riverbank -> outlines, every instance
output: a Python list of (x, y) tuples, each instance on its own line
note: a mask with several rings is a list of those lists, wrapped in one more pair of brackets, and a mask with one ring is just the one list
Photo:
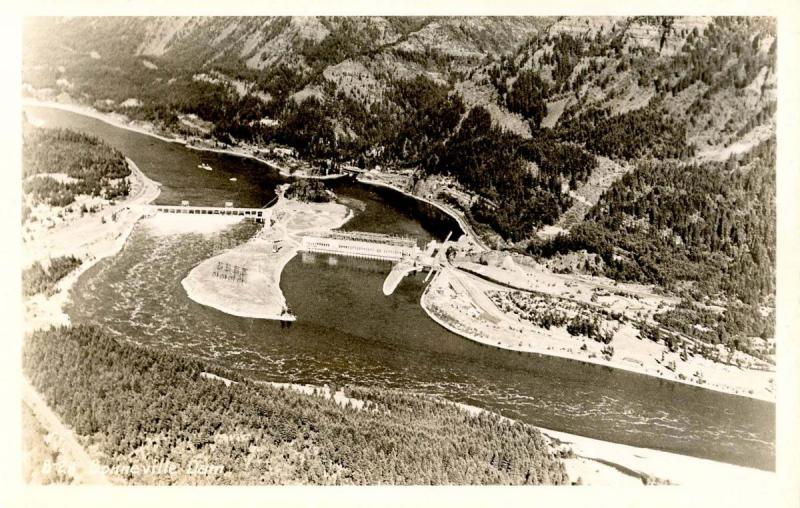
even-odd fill
[[(553, 356), (604, 366), (715, 391), (771, 402), (775, 401), (769, 380), (775, 373), (734, 367), (698, 357), (690, 357), (683, 361), (678, 353), (669, 353), (664, 345), (641, 339), (631, 322), (619, 325), (612, 343), (614, 351), (610, 356), (603, 353), (605, 344), (582, 337), (573, 337), (562, 327), (538, 328), (512, 314), (502, 311), (489, 296), (490, 292), (507, 293), (510, 289), (447, 266), (436, 275), (423, 292), (420, 303), (429, 317), (448, 330), (470, 340), (502, 349)], [(642, 312), (646, 303), (639, 296), (637, 312)], [(699, 376), (690, 377), (682, 372), (697, 372)], [(665, 367), (669, 361), (675, 362), (672, 369)]]
[(467, 239), (468, 247), (477, 252), (484, 252), (490, 250), (473, 229), (463, 215), (457, 212), (445, 204), (416, 195), (392, 184), (375, 178), (375, 174), (380, 172), (370, 172), (368, 173), (363, 173), (355, 179), (360, 183), (390, 189), (407, 196), (426, 203), (435, 207), (455, 220), (464, 233)]
[[(492, 357), (490, 356), (496, 355), (500, 355), (505, 357), (509, 355), (502, 355), (502, 353), (489, 351), (482, 348), (471, 348), (474, 350), (478, 350), (479, 354), (483, 354)], [(668, 392), (662, 397), (660, 397), (661, 401), (669, 401), (669, 391), (675, 387), (669, 386), (661, 390)], [(726, 438), (718, 438), (716, 437), (712, 439), (709, 439), (708, 443), (713, 443), (718, 442), (722, 444), (722, 446), (726, 446), (729, 444), (721, 442)], [(499, 375), (495, 374), (498, 371), (496, 370), (492, 373), (496, 376), (491, 376), (498, 380), (498, 386), (501, 388), (506, 388), (502, 386), (502, 381), (499, 380), (503, 379), (501, 374)], [(440, 362), (442, 369), (447, 369), (447, 363), (449, 363), (451, 368), (452, 368), (453, 363), (449, 357), (446, 362), (444, 361)], [(203, 312), (207, 312), (207, 309), (199, 308), (201, 309), (196, 309), (198, 316), (202, 316)], [(186, 273), (192, 266), (185, 266), (184, 269), (179, 273)], [(481, 379), (482, 383), (487, 378), (490, 382), (494, 382), (494, 379), (490, 379), (487, 375), (484, 379)], [(303, 323), (301, 323), (301, 326), (297, 326), (293, 327), (293, 330), (296, 331), (301, 328)], [(651, 387), (654, 383), (651, 380), (647, 383), (642, 383), (647, 385)], [(625, 428), (619, 428), (620, 435), (625, 432)], [(661, 446), (663, 445), (659, 444), (654, 440), (652, 446)], [(671, 436), (670, 439), (683, 439), (682, 436), (676, 438), (675, 436)], [(398, 352), (398, 359), (405, 359), (401, 356), (401, 352)], [(575, 365), (577, 369), (581, 369), (580, 363)], [(521, 379), (524, 376), (517, 376), (517, 380)], [(557, 429), (559, 424), (555, 423), (553, 424)], [(587, 429), (586, 434), (593, 435)], [(591, 380), (586, 380), (587, 383), (591, 384)], [(659, 399), (656, 395), (653, 400), (657, 400)], [(432, 363), (438, 359), (432, 358)], [(424, 322), (424, 317), (420, 316), (423, 318), (419, 320)], [(477, 368), (476, 371), (472, 374), (477, 374)], [(635, 390), (631, 390), (630, 392), (635, 392)], [(482, 349), (483, 353), (479, 353)], [(523, 356), (521, 355), (513, 355), (516, 356)], [(724, 402), (730, 402), (728, 401), (721, 401)], [(438, 332), (443, 334), (444, 336), (443, 332)], [(290, 349), (293, 346), (289, 346)], [(549, 411), (547, 408), (545, 411)], [(691, 428), (686, 430), (692, 430)], [(648, 381), (647, 379), (643, 381)], [(413, 303), (416, 305), (416, 302)], [(664, 442), (663, 440), (660, 442)], [(571, 370), (573, 369), (568, 369)], [(701, 431), (702, 433), (702, 428)]]
[(342, 178), (345, 174), (323, 175), (315, 175), (303, 170), (292, 171), (271, 161), (248, 152), (247, 148), (235, 146), (224, 148), (211, 147), (198, 144), (202, 140), (173, 134), (166, 136), (167, 132), (157, 133), (154, 125), (149, 122), (133, 121), (122, 115), (114, 113), (103, 113), (91, 107), (78, 104), (46, 101), (30, 98), (24, 98), (22, 102), (23, 106), (42, 107), (62, 110), (92, 118), (116, 127), (152, 137), (166, 142), (180, 144), (193, 150), (210, 152), (247, 158), (264, 164), (280, 173), (283, 177), (314, 179), (326, 180)]
[(352, 212), (345, 206), (336, 202), (322, 203), (305, 203), (285, 198), (281, 191), (276, 204), (267, 210), (265, 216), (265, 226), (248, 242), (201, 262), (181, 281), (189, 299), (234, 316), (285, 321), (292, 321), (297, 319), (292, 315), (280, 286), (281, 273), (286, 264), (297, 254), (303, 234), (328, 231), (341, 227), (352, 217)]
[(101, 260), (114, 255), (122, 250), (135, 225), (147, 213), (141, 205), (148, 204), (157, 198), (160, 192), (159, 184), (142, 173), (132, 160), (126, 159), (131, 171), (131, 188), (127, 199), (113, 205), (107, 204), (98, 212), (80, 216), (76, 213), (66, 216), (64, 220), (50, 227), (41, 226), (31, 232), (31, 239), (23, 244), (23, 266), (61, 256), (74, 256), (82, 260), (81, 265), (58, 282), (53, 295), (38, 294), (24, 300), (24, 331), (28, 333), (40, 329), (69, 324), (69, 318), (64, 311), (72, 287), (81, 275)]
[(186, 141), (182, 143), (188, 148), (199, 151), (204, 151), (236, 156), (251, 159), (266, 165), (275, 170), (281, 175), (288, 178), (299, 178), (323, 180), (333, 180), (342, 178), (347, 176), (343, 174), (319, 175), (312, 174), (302, 170), (291, 171), (288, 169), (273, 162), (245, 151), (246, 149), (238, 147), (227, 148), (225, 149), (201, 146)]
[[(111, 113), (102, 113), (91, 107), (77, 104), (62, 103), (28, 98), (23, 98), (23, 106), (45, 107), (62, 110), (96, 119), (115, 127), (150, 136), (165, 142), (177, 143), (196, 151), (204, 151), (236, 156), (250, 159), (261, 163), (279, 172), (282, 176), (287, 177), (326, 180), (332, 180), (344, 178), (346, 174), (322, 175), (315, 175), (302, 171), (292, 171), (271, 161), (247, 152), (245, 148), (234, 147), (224, 148), (209, 147), (193, 144), (193, 140), (185, 137), (175, 136), (170, 137), (155, 132), (155, 127), (147, 122), (132, 122), (122, 115)], [(378, 179), (381, 173), (374, 170), (369, 173), (363, 173), (356, 178), (358, 182), (368, 185), (387, 188), (435, 207), (455, 220), (464, 233), (468, 240), (468, 244), (478, 252), (484, 252), (490, 250), (471, 226), (464, 216), (445, 204), (416, 195), (392, 184)]]
[[(696, 487), (707, 487), (713, 485), (768, 485), (777, 481), (777, 475), (772, 472), (656, 450), (603, 441), (536, 426), (556, 452), (566, 457), (562, 459), (572, 482), (590, 486), (638, 486), (644, 484), (665, 484)], [(477, 416), (487, 410), (464, 404), (455, 404), (472, 415)]]
[[(700, 487), (735, 483), (741, 485), (763, 485), (776, 481), (776, 473), (651, 449), (608, 442), (535, 426), (529, 426), (539, 430), (553, 453), (561, 457), (572, 483), (586, 486), (625, 487), (660, 484)], [(273, 387), (290, 390), (311, 397), (317, 397), (359, 410), (368, 410), (364, 400), (349, 397), (342, 388), (334, 392), (328, 385), (320, 386), (307, 384), (263, 382)], [(474, 406), (446, 401), (476, 418), (484, 413), (489, 414), (495, 413)], [(230, 386), (237, 382), (211, 373), (202, 373), (202, 377)], [(514, 419), (499, 417), (512, 423), (517, 423)]]
[(163, 134), (156, 133), (153, 125), (147, 122), (135, 122), (122, 115), (113, 113), (103, 113), (89, 106), (71, 103), (65, 103), (49, 101), (42, 101), (37, 99), (25, 97), (22, 101), (22, 106), (42, 107), (62, 110), (96, 119), (115, 127), (131, 131), (158, 139), (166, 142), (182, 144), (186, 144), (186, 139), (174, 136), (168, 137)]

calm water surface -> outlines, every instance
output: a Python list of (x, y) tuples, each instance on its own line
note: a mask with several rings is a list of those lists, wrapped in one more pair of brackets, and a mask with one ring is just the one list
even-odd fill
[[(69, 313), (75, 322), (97, 323), (132, 341), (150, 347), (177, 351), (213, 361), (259, 379), (283, 382), (357, 384), (433, 394), (486, 408), (532, 424), (606, 440), (774, 470), (775, 405), (569, 360), (498, 350), (454, 335), (430, 320), (419, 305), (425, 274), (405, 278), (393, 296), (385, 297), (380, 288), (391, 266), (387, 263), (323, 255), (299, 255), (286, 266), (280, 283), (297, 321), (287, 327), (275, 322), (233, 317), (189, 300), (179, 283), (193, 267), (231, 242), (244, 242), (253, 232), (253, 225), (239, 225), (217, 235), (158, 236), (143, 222), (138, 225), (122, 253), (91, 268), (77, 283)], [(265, 166), (242, 158), (196, 151), (117, 128), (86, 117), (51, 109), (25, 108), (48, 125), (74, 128), (102, 138), (133, 159), (146, 174), (164, 185), (158, 203), (174, 204), (185, 198), (196, 204), (217, 204), (229, 200), (245, 206), (261, 206), (271, 199), (276, 184), (287, 181)], [(352, 182), (333, 183), (337, 194), (359, 213), (343, 228), (408, 235), (424, 242), (459, 230), (453, 221), (411, 199), (391, 192), (374, 190)], [(214, 168), (210, 173), (196, 168), (203, 161)]]

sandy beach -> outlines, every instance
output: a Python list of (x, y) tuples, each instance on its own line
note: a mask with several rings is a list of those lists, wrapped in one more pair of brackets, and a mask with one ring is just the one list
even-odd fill
[[(352, 212), (345, 206), (334, 202), (324, 203), (304, 203), (284, 198), (281, 193), (277, 202), (268, 212), (265, 218), (266, 225), (254, 238), (243, 244), (204, 261), (194, 268), (181, 283), (187, 295), (196, 302), (235, 316), (288, 321), (296, 320), (288, 307), (280, 286), (280, 279), (283, 268), (298, 252), (302, 233), (327, 231), (340, 227), (351, 218)], [(220, 267), (232, 267), (246, 270), (246, 275), (233, 278), (229, 275), (220, 274)]]
[(89, 117), (102, 121), (110, 125), (153, 137), (163, 141), (182, 144), (186, 144), (187, 140), (177, 136), (168, 137), (162, 134), (157, 133), (152, 125), (146, 122), (133, 122), (123, 115), (111, 113), (103, 113), (89, 106), (72, 103), (66, 103), (50, 101), (43, 101), (25, 96), (22, 101), (23, 106), (43, 107), (62, 110)]
[[(635, 487), (650, 484), (664, 484), (697, 487), (713, 485), (728, 485), (734, 483), (745, 485), (769, 485), (777, 480), (776, 473), (651, 449), (608, 442), (536, 426), (555, 452), (568, 457), (563, 459), (570, 480), (574, 483), (588, 486), (621, 487)], [(365, 407), (365, 401), (346, 396), (341, 388), (334, 393), (328, 385), (320, 386), (308, 384), (262, 382), (267, 385), (333, 401), (339, 405), (361, 410)], [(447, 401), (475, 417), (488, 411), (474, 406)], [(203, 378), (224, 383), (227, 387), (237, 382), (211, 373), (202, 373)], [(513, 423), (513, 419), (500, 417)]]

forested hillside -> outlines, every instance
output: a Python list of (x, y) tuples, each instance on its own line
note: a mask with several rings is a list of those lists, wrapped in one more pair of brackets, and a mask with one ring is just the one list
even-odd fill
[[(381, 390), (352, 389), (349, 396), (363, 402), (362, 408), (251, 382), (190, 359), (122, 343), (89, 326), (39, 331), (26, 339), (23, 352), (23, 370), (53, 409), (91, 449), (96, 449), (115, 481), (142, 484), (469, 484), (562, 484), (568, 481), (563, 464), (550, 450), (537, 429), (492, 415), (472, 416), (448, 403)], [(200, 375), (211, 370), (237, 381), (231, 385)], [(145, 469), (164, 463), (174, 465), (174, 474), (162, 473), (170, 469)]]
[[(688, 298), (687, 308), (710, 299), (742, 315), (769, 307), (774, 293), (774, 144), (777, 92), (775, 19), (754, 17), (643, 17), (475, 18), (199, 18), (38, 19), (26, 22), (23, 76), (26, 93), (42, 99), (79, 102), (148, 122), (167, 132), (253, 146), (289, 145), (312, 163), (413, 171), (413, 182), (444, 181), (468, 198), (450, 200), (494, 248), (522, 250), (542, 258), (589, 252), (579, 270), (618, 279), (659, 284)], [(558, 224), (571, 229), (548, 241), (538, 239), (543, 227)], [(749, 334), (763, 325), (737, 327), (734, 334)], [(199, 119), (212, 127), (198, 130)], [(593, 178), (600, 170), (612, 177)]]
[[(774, 313), (763, 313), (761, 306), (774, 306), (776, 249), (775, 160), (775, 141), (773, 137), (742, 156), (730, 158), (726, 163), (681, 164), (676, 162), (643, 162), (609, 189), (587, 215), (586, 221), (574, 227), (570, 232), (546, 241), (534, 241), (527, 248), (531, 254), (546, 257), (582, 250), (599, 255), (602, 261), (602, 272), (616, 279), (656, 284), (675, 291), (690, 301), (707, 302), (708, 297), (729, 308), (722, 318), (691, 303), (665, 317), (662, 322), (680, 327), (679, 323), (702, 323), (712, 319), (711, 334), (690, 326), (687, 332), (711, 341), (745, 346), (746, 337), (771, 337), (774, 332)], [(727, 322), (722, 326), (715, 326), (718, 321)]]
[[(28, 20), (25, 31), (24, 82), (35, 96), (87, 103), (98, 109), (123, 113), (131, 118), (150, 121), (167, 131), (214, 138), (226, 143), (284, 144), (294, 147), (303, 157), (348, 162), (361, 166), (413, 167), (422, 173), (447, 173), (480, 198), (470, 216), (491, 225), (505, 240), (530, 238), (540, 226), (554, 223), (570, 205), (569, 192), (583, 185), (595, 163), (581, 163), (578, 169), (554, 172), (543, 167), (532, 154), (571, 152), (571, 146), (614, 159), (633, 161), (648, 157), (686, 161), (695, 156), (719, 160), (769, 137), (775, 109), (775, 20), (756, 18), (701, 18), (635, 17), (627, 18), (80, 18)], [(486, 109), (492, 129), (486, 127), (486, 113), (470, 117), (481, 122), (481, 136), (471, 136), (458, 127), (476, 107)], [(515, 150), (528, 138), (535, 140), (538, 150)], [(463, 161), (448, 144), (469, 148)], [(496, 198), (520, 184), (530, 188), (511, 192), (506, 200)], [(495, 176), (500, 165), (510, 168)]]
[[(99, 140), (73, 131), (62, 129), (45, 129), (28, 126), (23, 137), (22, 163), (23, 191), (32, 197), (31, 205), (46, 203), (53, 206), (66, 206), (74, 202), (76, 195), (100, 196), (106, 199), (111, 199), (128, 195), (129, 185), (125, 179), (131, 172), (121, 153)], [(54, 178), (53, 174), (66, 176), (70, 181), (60, 181)]]

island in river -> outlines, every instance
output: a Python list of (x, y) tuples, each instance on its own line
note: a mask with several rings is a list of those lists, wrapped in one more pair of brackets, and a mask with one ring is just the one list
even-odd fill
[[(300, 234), (329, 231), (340, 227), (352, 217), (352, 212), (344, 205), (334, 202), (320, 203), (302, 202), (285, 198), (281, 187), (277, 201), (265, 214), (264, 221), (269, 225), (260, 230), (247, 242), (206, 260), (195, 267), (181, 283), (188, 296), (196, 302), (235, 316), (288, 321), (296, 319), (290, 312), (280, 286), (280, 276), (285, 265), (297, 254), (300, 243)], [(242, 274), (238, 271), (243, 268), (247, 271)], [(236, 278), (230, 268), (236, 270)]]

